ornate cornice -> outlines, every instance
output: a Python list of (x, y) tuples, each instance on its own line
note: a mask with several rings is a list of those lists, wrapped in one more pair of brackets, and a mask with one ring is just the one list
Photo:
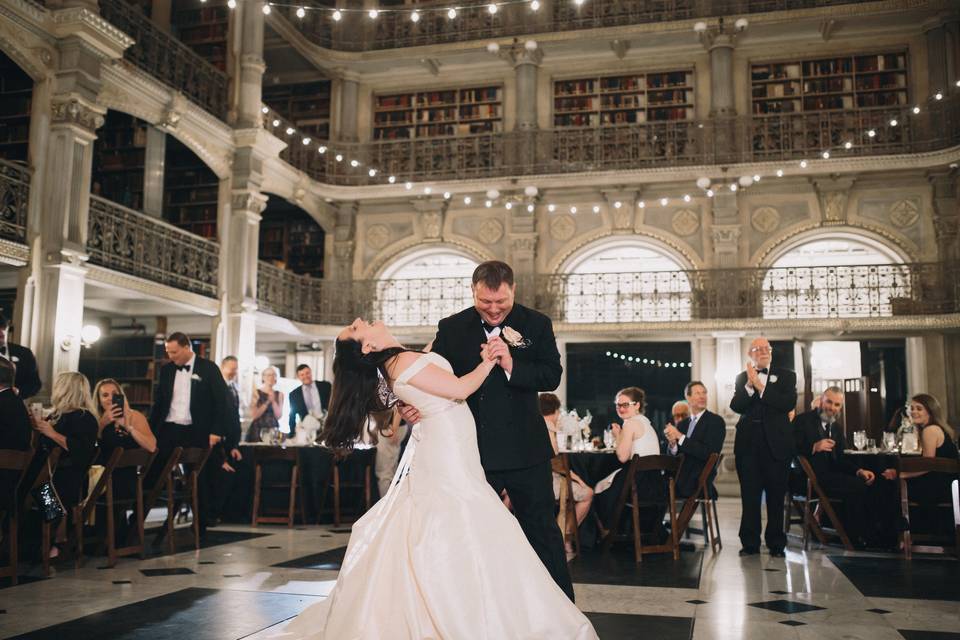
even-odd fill
[(0, 238), (0, 263), (16, 266), (24, 266), (29, 262), (30, 256), (30, 251), (27, 245)]
[(88, 265), (87, 278), (88, 280), (111, 286), (138, 292), (156, 298), (182, 305), (204, 315), (213, 316), (220, 311), (220, 300), (212, 298), (148, 280), (97, 265)]
[(61, 123), (77, 125), (93, 133), (104, 124), (105, 120), (103, 113), (97, 110), (75, 98), (55, 99), (51, 103), (51, 121), (55, 124)]
[(51, 31), (56, 38), (79, 37), (94, 47), (101, 56), (108, 59), (116, 59), (121, 57), (124, 50), (133, 45), (135, 41), (130, 37), (98, 14), (86, 8), (77, 7), (57, 10), (49, 14), (52, 27)]

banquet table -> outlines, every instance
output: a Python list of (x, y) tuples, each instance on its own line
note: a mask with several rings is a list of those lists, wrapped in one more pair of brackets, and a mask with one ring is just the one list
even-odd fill
[(590, 488), (621, 466), (614, 449), (589, 449), (580, 451), (562, 451), (558, 454), (567, 458), (570, 470), (579, 476)]

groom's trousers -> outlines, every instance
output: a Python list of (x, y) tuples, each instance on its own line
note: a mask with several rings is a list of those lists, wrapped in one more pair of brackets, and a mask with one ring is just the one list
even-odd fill
[(551, 462), (548, 460), (532, 467), (512, 470), (486, 471), (487, 481), (499, 495), (505, 488), (509, 496), (519, 523), (528, 541), (547, 569), (553, 579), (569, 598), (574, 602), (574, 593), (566, 558), (562, 535), (555, 518), (555, 500), (553, 491)]

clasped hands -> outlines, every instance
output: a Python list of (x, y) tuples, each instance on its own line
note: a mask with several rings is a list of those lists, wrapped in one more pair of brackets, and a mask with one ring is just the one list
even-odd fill
[(509, 347), (503, 339), (498, 336), (494, 336), (481, 346), (481, 358), (485, 360), (493, 360), (508, 373), (512, 373), (512, 368), (513, 362)]
[(759, 374), (756, 367), (752, 361), (748, 361), (745, 367), (749, 384), (756, 392), (760, 393), (764, 390), (764, 385), (760, 379)]
[(665, 428), (663, 432), (670, 445), (671, 446), (675, 446), (679, 440), (684, 434), (677, 429), (672, 423), (668, 423)]

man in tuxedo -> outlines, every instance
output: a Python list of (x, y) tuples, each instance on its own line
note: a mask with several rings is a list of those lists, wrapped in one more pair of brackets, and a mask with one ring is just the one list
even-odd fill
[(21, 400), (25, 401), (36, 394), (43, 387), (39, 376), (35, 356), (29, 348), (9, 342), (10, 321), (0, 309), (0, 356), (10, 361), (15, 366), (15, 382), (13, 388)]
[[(668, 449), (670, 455), (684, 454), (684, 459), (676, 485), (677, 497), (685, 498), (695, 494), (697, 490), (699, 477), (710, 455), (721, 453), (726, 433), (726, 426), (722, 417), (706, 409), (708, 396), (706, 387), (702, 382), (695, 380), (686, 385), (685, 396), (691, 414), (675, 426), (668, 424), (665, 429), (664, 434), (669, 444)], [(713, 483), (716, 472), (715, 468), (708, 479), (709, 497), (716, 499), (717, 493)]]
[[(206, 467), (210, 469), (210, 482), (212, 493), (210, 516), (210, 526), (218, 523), (222, 516), (228, 498), (232, 493), (237, 480), (238, 463), (243, 459), (239, 446), (241, 438), (240, 409), (240, 393), (238, 381), (238, 361), (235, 356), (229, 355), (221, 360), (220, 370), (227, 387), (227, 397), (229, 408), (226, 418), (227, 431), (216, 450), (211, 454), (212, 458)], [(208, 472), (204, 469), (204, 476)]]
[(798, 415), (794, 420), (793, 425), (797, 455), (808, 459), (820, 485), (831, 498), (840, 498), (843, 502), (844, 524), (851, 539), (855, 544), (863, 545), (869, 518), (866, 507), (868, 487), (875, 482), (875, 473), (861, 468), (851, 460), (843, 456), (845, 441), (843, 430), (838, 422), (844, 399), (843, 392), (839, 387), (831, 386), (822, 393), (819, 408)]
[[(151, 413), (150, 424), (158, 440), (160, 460), (153, 466), (160, 469), (175, 447), (213, 447), (231, 431), (231, 426), (238, 416), (229, 402), (227, 386), (217, 364), (198, 356), (193, 352), (189, 338), (183, 332), (174, 332), (165, 340), (165, 350), (170, 361), (161, 368), (157, 393)], [(201, 475), (199, 496), (200, 510), (198, 516), (201, 535), (205, 534), (212, 475), (206, 470)]]
[(331, 389), (331, 383), (324, 381), (314, 381), (311, 368), (305, 364), (300, 364), (295, 371), (302, 385), (290, 391), (289, 398), (290, 405), (289, 418), (289, 430), (291, 438), (295, 436), (298, 417), (301, 421), (309, 415), (319, 415), (326, 410), (329, 404)]
[(757, 338), (750, 344), (746, 369), (737, 376), (730, 408), (741, 415), (736, 427), (734, 451), (741, 490), (742, 511), (739, 535), (742, 545), (740, 556), (759, 554), (761, 522), (760, 506), (765, 493), (767, 520), (764, 538), (771, 557), (785, 557), (786, 537), (783, 526), (783, 504), (788, 484), (789, 464), (794, 449), (793, 436), (788, 414), (796, 405), (796, 374), (789, 369), (771, 367), (772, 349), (767, 339)]
[[(515, 303), (514, 271), (504, 262), (490, 261), (479, 265), (473, 273), (472, 284), (474, 306), (440, 321), (432, 350), (448, 360), (457, 376), (465, 375), (480, 363), (483, 343), (489, 343), (499, 362), (482, 386), (467, 401), (476, 422), (480, 457), (488, 482), (498, 494), (506, 489), (525, 535), (557, 584), (573, 601), (573, 591), (561, 533), (554, 516), (551, 463), (553, 452), (548, 433), (539, 410), (538, 392), (553, 391), (560, 383), (562, 368), (551, 321), (543, 314)], [(405, 407), (402, 414), (410, 425), (420, 418), (415, 409)]]

